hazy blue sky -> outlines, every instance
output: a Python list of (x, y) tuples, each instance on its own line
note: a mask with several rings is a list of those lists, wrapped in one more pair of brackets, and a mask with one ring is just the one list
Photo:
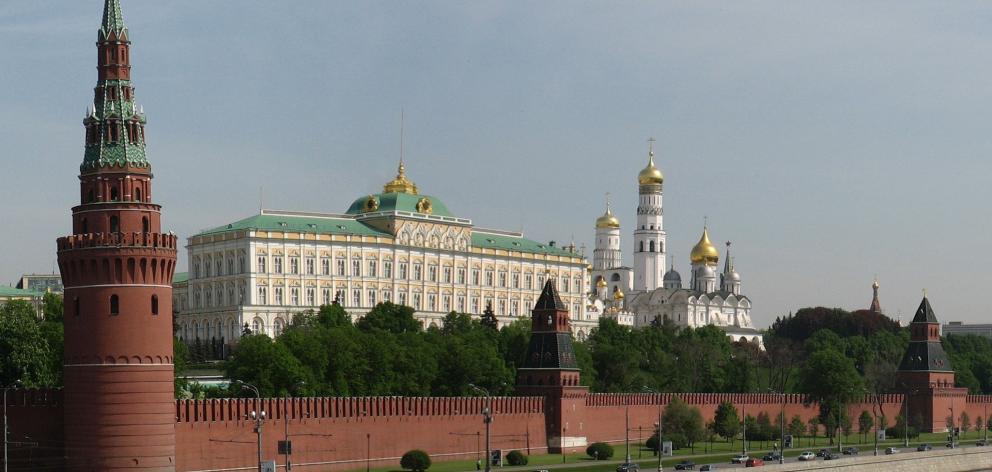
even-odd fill
[[(980, 2), (523, 2), (433, 2), (197, 0), (124, 0), (125, 17), (132, 33), (133, 78), (149, 119), (149, 156), (156, 172), (154, 199), (165, 206), (165, 226), (183, 236), (257, 213), (261, 185), (267, 208), (343, 212), (354, 198), (377, 191), (396, 172), (400, 110), (405, 108), (407, 172), (423, 192), (441, 197), (453, 212), (480, 226), (523, 230), (531, 238), (592, 244), (594, 219), (603, 212), (605, 192), (612, 192), (629, 254), (636, 201), (636, 174), (646, 163), (646, 138), (657, 137), (658, 162), (665, 174), (665, 226), (678, 269), (687, 274), (688, 255), (707, 214), (714, 242), (733, 241), (737, 265), (760, 327), (798, 307), (817, 305), (863, 308), (870, 304), (872, 276), (881, 279), (883, 309), (910, 318), (925, 287), (941, 320), (989, 321), (988, 306), (979, 295), (992, 284), (989, 211), (992, 140), (992, 5)], [(0, 281), (53, 268), (55, 238), (70, 231), (69, 208), (78, 202), (77, 178), (83, 143), (82, 118), (96, 80), (94, 43), (102, 9), (102, 0), (37, 0), (0, 3), (0, 184), (4, 197)]]

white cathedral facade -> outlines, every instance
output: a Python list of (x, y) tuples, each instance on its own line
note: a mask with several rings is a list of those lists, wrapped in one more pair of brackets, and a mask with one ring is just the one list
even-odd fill
[(633, 232), (633, 268), (624, 266), (621, 239), (621, 225), (608, 202), (606, 213), (596, 220), (596, 236), (592, 267), (590, 295), (586, 311), (614, 318), (621, 324), (636, 327), (647, 326), (655, 322), (667, 320), (684, 327), (719, 326), (735, 341), (742, 340), (762, 344), (761, 332), (753, 327), (750, 315), (752, 301), (741, 292), (741, 276), (735, 269), (728, 242), (722, 272), (718, 269), (720, 254), (710, 240), (708, 230), (704, 225), (702, 237), (690, 252), (691, 270), (688, 285), (684, 285), (680, 274), (667, 261), (668, 250), (663, 222), (663, 174), (654, 162), (654, 152), (650, 149), (648, 165), (638, 175), (639, 200), (636, 225)]

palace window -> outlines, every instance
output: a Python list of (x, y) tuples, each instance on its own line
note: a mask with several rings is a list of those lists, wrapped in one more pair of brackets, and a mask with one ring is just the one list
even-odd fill
[(428, 269), (428, 273), (429, 281), (432, 282), (436, 282), (437, 280), (437, 266), (435, 265), (430, 265)]
[(499, 274), (499, 287), (505, 288), (507, 284), (507, 274), (504, 272), (502, 270)]
[(400, 263), (398, 269), (398, 278), (403, 280), (407, 279), (407, 267), (408, 267), (407, 263)]
[(401, 290), (398, 294), (398, 304), (406, 306), (407, 296), (406, 292), (402, 291)]
[(291, 257), (293, 258), (290, 258), (290, 274), (295, 275), (299, 274), (299, 259), (295, 257)]
[(391, 302), (391, 296), (392, 292), (389, 290), (383, 290), (382, 293), (382, 298), (384, 302)]
[(321, 271), (322, 275), (329, 276), (330, 274), (330, 260), (327, 258), (322, 258), (321, 261)]
[(375, 290), (368, 290), (366, 296), (367, 294), (367, 299), (369, 306), (375, 306), (376, 302), (377, 294)]
[(442, 311), (446, 312), (450, 312), (451, 310), (451, 296), (449, 295), (444, 295), (442, 298)]
[(283, 258), (280, 256), (276, 256), (274, 257), (273, 258), (273, 263), (274, 273), (278, 274), (282, 274), (283, 272)]
[(352, 260), (352, 276), (356, 277), (360, 277), (361, 275), (361, 261), (357, 258)]
[(307, 306), (316, 306), (316, 289), (312, 288), (308, 288), (306, 291), (306, 302)]
[(222, 255), (218, 255), (215, 263), (216, 265), (216, 275), (219, 276), (223, 275), (223, 257)]
[(649, 252), (656, 252), (655, 249), (655, 240), (654, 242), (653, 240), (649, 242)]
[(234, 263), (235, 265), (235, 258), (231, 257), (227, 259), (227, 275), (231, 275), (235, 274)]
[(339, 289), (335, 291), (334, 300), (340, 304), (344, 304), (346, 301), (345, 291), (343, 289)]
[(497, 313), (500, 316), (504, 316), (506, 313), (506, 300), (500, 299), (497, 304), (498, 308)]
[(437, 300), (437, 298), (436, 294), (428, 294), (428, 311), (436, 311), (437, 308), (436, 304)]
[(517, 300), (512, 300), (509, 305), (510, 311), (510, 315), (514, 317), (518, 316), (519, 310), (519, 301)]
[(383, 277), (388, 278), (392, 278), (392, 261), (384, 261), (383, 266)]
[(258, 287), (257, 299), (258, 303), (258, 304), (263, 305), (267, 304), (267, 291), (266, 287)]
[(413, 279), (416, 280), (421, 280), (422, 278), (422, 271), (423, 267), (422, 264), (417, 263), (419, 264), (414, 264), (413, 269)]
[(568, 292), (569, 290), (569, 279), (567, 276), (563, 276), (562, 275), (560, 284), (561, 282), (560, 290), (563, 292)]
[(493, 286), (494, 284), (494, 272), (491, 270), (487, 270), (486, 273), (486, 285), (489, 286)]
[(353, 291), (353, 304), (352, 306), (356, 307), (360, 307), (361, 305), (361, 291), (357, 289), (356, 289), (354, 290)]
[(450, 267), (444, 267), (443, 270), (443, 282), (446, 283), (451, 283), (452, 281), (452, 268)]
[(474, 285), (480, 285), (480, 273), (479, 269), (472, 269), (471, 278), (471, 284)]
[(373, 259), (372, 259), (368, 261), (368, 276), (371, 277), (377, 277), (377, 261)]
[(258, 256), (257, 259), (257, 270), (259, 273), (263, 273), (263, 274), (267, 272), (266, 264), (267, 260), (266, 256)]
[(512, 288), (516, 289), (519, 288), (520, 281), (520, 277), (519, 273), (514, 272), (511, 278)]
[(306, 269), (306, 274), (309, 275), (314, 275), (315, 273), (315, 260), (312, 258), (307, 258), (306, 261), (305, 265)]
[(239, 269), (239, 273), (245, 273), (246, 271), (246, 257), (243, 255), (239, 255), (238, 258)]
[(331, 295), (331, 291), (329, 288), (325, 288), (323, 289), (322, 290), (322, 304), (324, 305), (328, 305), (332, 303)]
[(205, 305), (206, 307), (210, 307), (214, 306), (213, 303), (213, 293), (211, 289), (208, 288), (204, 290), (205, 298)]
[(524, 288), (532, 290), (533, 288), (533, 278), (532, 274), (528, 273), (526, 275), (525, 273), (524, 284)]
[(295, 288), (291, 288), (291, 304), (294, 306), (298, 306), (300, 303), (300, 292), (299, 288), (293, 287)]
[(465, 284), (466, 278), (466, 270), (467, 269), (459, 267), (457, 271), (457, 283), (460, 284)]
[(582, 284), (581, 282), (581, 278), (577, 276), (573, 278), (573, 291), (576, 293), (580, 293)]
[(274, 291), (274, 304), (277, 305), (282, 305), (283, 303), (283, 288), (281, 287), (276, 287)]
[(413, 296), (413, 308), (416, 310), (421, 310), (421, 295), (418, 293), (414, 293)]
[(457, 310), (460, 312), (464, 312), (466, 308), (466, 297), (462, 295), (459, 295), (457, 299)]
[(478, 297), (472, 297), (471, 304), (471, 312), (474, 314), (479, 314), (480, 312), (480, 301)]

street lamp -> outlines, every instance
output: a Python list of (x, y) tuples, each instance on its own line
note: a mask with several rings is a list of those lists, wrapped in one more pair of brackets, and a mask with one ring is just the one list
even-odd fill
[(953, 449), (955, 448), (955, 422), (956, 420), (954, 412), (953, 399), (952, 400), (952, 405), (949, 409), (950, 413), (951, 413), (950, 418), (950, 423), (948, 426), (950, 434), (950, 448)]
[(493, 413), (491, 407), (491, 396), (487, 390), (470, 383), (468, 386), (472, 389), (487, 397), (488, 406), (485, 407), (482, 412), (486, 433), (486, 451), (485, 472), (491, 472), (492, 459), (491, 458), (491, 443), (490, 426), (493, 420)]
[(3, 450), (4, 472), (7, 472), (8, 468), (8, 435), (9, 433), (7, 411), (7, 395), (8, 391), (21, 385), (21, 381), (17, 380), (12, 384), (3, 388)]
[(650, 393), (659, 395), (658, 402), (658, 412), (657, 435), (656, 451), (658, 456), (658, 464), (657, 468), (658, 472), (663, 472), (662, 459), (662, 444), (661, 440), (662, 424), (662, 404), (659, 391), (654, 390), (644, 385), (642, 389)]
[[(284, 448), (283, 450), (285, 459), (286, 469), (288, 471), (292, 470), (291, 455), (291, 447), (289, 431), (289, 416), (287, 411), (291, 398), (288, 394), (284, 399), (283, 409), (284, 427)], [(294, 385), (293, 390), (300, 391), (305, 384), (305, 382), (301, 380)]]
[[(255, 423), (254, 431), (257, 436), (257, 448), (258, 472), (262, 472), (262, 428), (266, 415), (265, 411), (261, 411), (257, 412), (253, 410), (249, 414), (249, 418)], [(232, 383), (239, 386), (243, 389), (252, 391), (255, 395), (256, 399), (260, 399), (260, 393), (257, 387), (239, 380), (234, 380)]]
[(768, 390), (771, 392), (779, 395), (781, 399), (781, 406), (780, 427), (781, 439), (779, 453), (779, 464), (784, 464), (785, 430), (785, 413), (786, 395), (782, 392), (778, 392), (773, 389), (769, 388)]

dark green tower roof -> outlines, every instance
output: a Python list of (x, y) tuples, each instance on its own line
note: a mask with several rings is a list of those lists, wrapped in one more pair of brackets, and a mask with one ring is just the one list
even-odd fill
[(912, 321), (912, 323), (930, 323), (935, 324), (939, 323), (927, 298), (925, 296), (920, 304)]
[(100, 41), (108, 38), (111, 32), (116, 33), (118, 39), (127, 28), (124, 23), (120, 0), (106, 0), (104, 8), (102, 25), (100, 31)]
[(535, 310), (550, 310), (565, 311), (567, 310), (558, 293), (551, 278), (548, 278), (545, 284), (541, 294), (535, 306)]
[(911, 339), (899, 367), (899, 371), (914, 372), (952, 372), (953, 370), (949, 357), (943, 348), (939, 337), (930, 325), (940, 324), (927, 298), (924, 297), (919, 306), (911, 325)]

